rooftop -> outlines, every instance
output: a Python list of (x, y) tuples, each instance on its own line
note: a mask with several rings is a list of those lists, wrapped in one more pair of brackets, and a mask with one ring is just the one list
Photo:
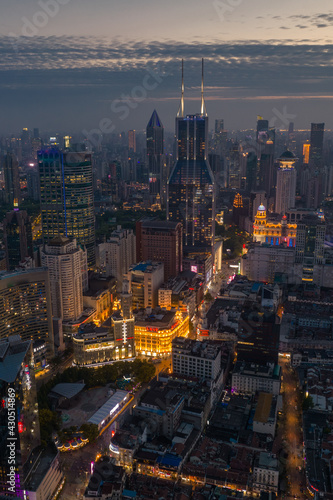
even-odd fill
[(118, 390), (114, 395), (110, 397), (106, 403), (95, 413), (92, 416), (87, 422), (91, 423), (98, 425), (116, 410), (121, 403), (128, 397), (128, 393), (125, 391)]

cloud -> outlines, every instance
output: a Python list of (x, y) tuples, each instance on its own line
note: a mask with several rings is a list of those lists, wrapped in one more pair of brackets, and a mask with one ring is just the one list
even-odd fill
[[(28, 117), (41, 127), (50, 122), (58, 124), (65, 122), (68, 127), (94, 126), (102, 118), (110, 116), (110, 103), (116, 99), (123, 99), (123, 95), (130, 95), (134, 88), (142, 86), (145, 77), (153, 70), (163, 75), (157, 87), (147, 93), (145, 100), (138, 108), (138, 117), (142, 109), (148, 109), (147, 114), (151, 112), (152, 103), (176, 102), (179, 97), (181, 58), (185, 60), (185, 77), (186, 97), (194, 106), (200, 95), (201, 57), (205, 57), (205, 94), (212, 108), (214, 102), (270, 102), (278, 99), (317, 100), (329, 99), (332, 94), (333, 82), (333, 44), (320, 45), (320, 39), (313, 41), (306, 38), (295, 41), (291, 40), (271, 40), (261, 44), (253, 41), (222, 43), (218, 40), (208, 42), (182, 43), (174, 41), (148, 43), (144, 41), (130, 41), (124, 42), (86, 37), (40, 37), (20, 39), (16, 48), (8, 38), (0, 37), (0, 105), (3, 115), (10, 118), (3, 121), (1, 126), (25, 126)], [(166, 110), (172, 124), (175, 111), (171, 105)], [(135, 122), (130, 124), (129, 129), (138, 126)], [(126, 127), (123, 122), (118, 127)]]

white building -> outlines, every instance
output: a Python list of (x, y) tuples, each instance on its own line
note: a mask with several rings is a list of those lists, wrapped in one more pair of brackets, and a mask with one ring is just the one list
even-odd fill
[(253, 491), (260, 492), (264, 491), (269, 492), (277, 492), (278, 490), (279, 473), (278, 466), (278, 462), (275, 456), (269, 453), (265, 452), (261, 452), (255, 461), (255, 465), (253, 471)]
[(248, 253), (243, 256), (241, 260), (241, 274), (246, 275), (248, 279), (252, 281), (273, 282), (275, 273), (284, 273), (290, 276), (294, 274), (295, 248), (270, 245), (266, 244), (255, 244), (249, 249)]
[(296, 174), (295, 163), (297, 159), (290, 151), (285, 151), (279, 159), (279, 167), (277, 171), (277, 179), (276, 200), (275, 211), (280, 214), (285, 214), (288, 209), (295, 207), (296, 183)]
[(101, 267), (105, 269), (106, 276), (114, 276), (117, 280), (117, 290), (122, 290), (122, 284), (123, 276), (136, 261), (136, 241), (135, 236), (132, 230), (124, 229), (118, 226), (117, 230), (113, 231), (108, 241), (99, 245), (99, 258)]
[(269, 365), (263, 366), (251, 363), (242, 362), (238, 361), (235, 366), (232, 375), (232, 387), (236, 393), (253, 394), (257, 392), (268, 392), (279, 396), (281, 383), (281, 371), (280, 366), (276, 365), (275, 366)]
[(133, 308), (145, 308), (150, 307), (155, 308), (158, 304), (158, 291), (164, 281), (164, 264), (160, 262), (156, 262), (146, 261), (132, 266), (128, 269), (127, 278), (129, 282), (133, 300)]
[(83, 311), (83, 291), (87, 290), (88, 286), (87, 261), (87, 252), (77, 245), (76, 240), (71, 240), (62, 236), (60, 236), (50, 241), (41, 252), (42, 265), (48, 268), (50, 277), (50, 285), (53, 317), (60, 318), (64, 321), (76, 321), (81, 315)]
[(29, 500), (48, 500), (52, 498), (56, 498), (63, 487), (65, 479), (59, 461), (59, 452), (55, 455), (45, 451), (38, 456), (37, 465), (32, 474), (31, 478), (26, 487), (26, 495)]
[(176, 337), (172, 343), (172, 361), (173, 373), (205, 380), (211, 382), (212, 396), (212, 402), (219, 393), (223, 383), (224, 369), (222, 365), (221, 345), (219, 342), (209, 340), (199, 341), (192, 340), (185, 337)]

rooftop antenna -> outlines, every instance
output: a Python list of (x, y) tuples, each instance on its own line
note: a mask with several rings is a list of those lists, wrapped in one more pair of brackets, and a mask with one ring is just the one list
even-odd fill
[(201, 90), (201, 115), (203, 115), (207, 116), (207, 113), (204, 100), (204, 60), (202, 57), (202, 73)]
[(181, 93), (181, 100), (179, 109), (177, 115), (177, 117), (184, 117), (184, 63), (182, 58), (182, 74)]

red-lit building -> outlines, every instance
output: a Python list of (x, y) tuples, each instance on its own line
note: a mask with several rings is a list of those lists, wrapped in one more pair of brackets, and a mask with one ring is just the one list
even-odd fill
[(154, 220), (141, 220), (136, 223), (136, 258), (137, 262), (146, 261), (155, 261), (164, 263), (164, 279), (167, 280), (171, 277), (176, 277), (182, 270), (182, 260), (183, 248), (182, 235), (183, 231), (181, 223), (177, 222)]

